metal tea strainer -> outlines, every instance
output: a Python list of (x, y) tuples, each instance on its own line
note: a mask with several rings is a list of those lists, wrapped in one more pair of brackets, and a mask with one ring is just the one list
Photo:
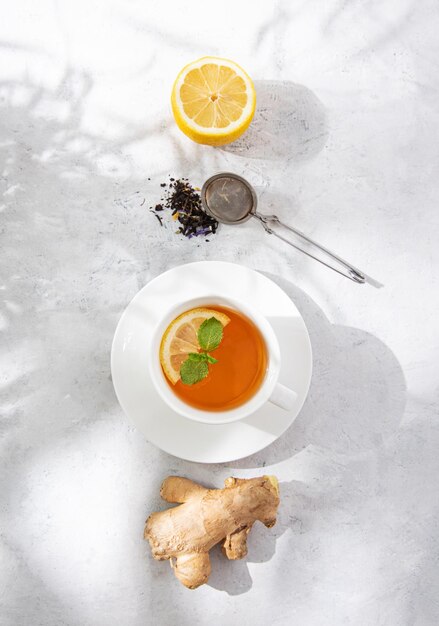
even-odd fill
[[(257, 212), (257, 197), (254, 189), (245, 179), (233, 173), (223, 172), (210, 177), (204, 184), (201, 190), (201, 199), (204, 210), (219, 222), (231, 225), (243, 223), (252, 217), (258, 220), (268, 234), (272, 234), (320, 263), (357, 283), (364, 283), (367, 279), (362, 272), (323, 246), (315, 242), (298, 230), (281, 222), (276, 215), (264, 215)], [(302, 244), (301, 246), (286, 238), (274, 230), (273, 226), (283, 227), (293, 233)], [(308, 246), (309, 250), (304, 249), (303, 245)], [(315, 255), (317, 251), (323, 258)]]

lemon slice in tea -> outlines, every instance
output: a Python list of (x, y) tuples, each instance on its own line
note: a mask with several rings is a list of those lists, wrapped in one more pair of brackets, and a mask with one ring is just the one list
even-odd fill
[(197, 333), (202, 323), (206, 320), (215, 317), (224, 327), (230, 322), (230, 318), (226, 314), (207, 308), (194, 308), (182, 314), (173, 320), (166, 330), (162, 338), (160, 349), (160, 363), (167, 378), (175, 385), (180, 378), (180, 368), (182, 364), (187, 358), (189, 353), (198, 352), (200, 347), (198, 342)]

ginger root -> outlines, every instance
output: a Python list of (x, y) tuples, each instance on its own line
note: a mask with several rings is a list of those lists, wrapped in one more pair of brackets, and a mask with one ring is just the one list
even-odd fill
[(228, 559), (241, 559), (247, 555), (247, 537), (255, 521), (259, 520), (268, 528), (276, 523), (276, 514), (279, 503), (279, 491), (277, 479), (273, 476), (265, 476), (249, 479), (227, 478), (224, 489), (208, 489), (186, 478), (172, 476), (165, 479), (161, 487), (160, 496), (168, 502), (181, 504), (165, 511), (152, 513), (146, 521), (144, 536), (149, 541), (154, 559), (161, 560), (170, 560), (176, 577), (188, 588), (193, 589), (207, 582), (211, 571), (209, 551), (216, 544), (223, 541), (222, 551)]

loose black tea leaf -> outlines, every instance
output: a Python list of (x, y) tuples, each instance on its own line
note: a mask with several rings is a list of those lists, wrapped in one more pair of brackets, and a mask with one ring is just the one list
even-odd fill
[(165, 196), (162, 200), (163, 204), (157, 204), (153, 210), (157, 212), (170, 208), (173, 218), (179, 222), (180, 226), (176, 232), (190, 238), (202, 235), (203, 236), (216, 233), (218, 226), (218, 222), (203, 210), (199, 192), (189, 184), (187, 179), (175, 179), (170, 177), (170, 183), (160, 183), (161, 188), (167, 187), (167, 191)]

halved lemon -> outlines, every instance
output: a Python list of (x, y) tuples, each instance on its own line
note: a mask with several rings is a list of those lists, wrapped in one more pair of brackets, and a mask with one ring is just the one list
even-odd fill
[(216, 146), (227, 144), (237, 139), (248, 127), (254, 115), (256, 103), (256, 93), (252, 80), (240, 66), (229, 60), (216, 57), (204, 57), (185, 66), (176, 78), (172, 91), (171, 102), (173, 113), (178, 126), (186, 135), (196, 142)]
[(183, 362), (186, 360), (189, 353), (198, 352), (200, 347), (198, 342), (197, 335), (199, 329), (202, 323), (206, 320), (215, 317), (224, 327), (230, 322), (230, 318), (226, 314), (207, 308), (196, 308), (188, 311), (175, 318), (167, 328), (162, 338), (160, 349), (160, 362), (164, 372), (168, 379), (174, 384), (180, 379), (180, 368)]

